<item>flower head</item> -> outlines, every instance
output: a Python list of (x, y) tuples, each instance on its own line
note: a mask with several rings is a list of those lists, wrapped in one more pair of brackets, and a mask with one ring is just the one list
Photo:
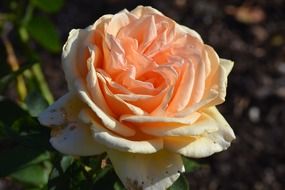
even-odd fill
[(171, 185), (184, 170), (181, 155), (198, 158), (205, 157), (228, 148), (235, 137), (232, 130), (215, 106), (224, 102), (226, 93), (227, 77), (233, 65), (231, 61), (219, 58), (213, 48), (205, 44), (198, 33), (184, 26), (178, 24), (155, 9), (148, 7), (139, 6), (131, 11), (124, 10), (114, 15), (104, 15), (92, 25), (85, 29), (72, 30), (66, 43), (63, 48), (63, 68), (69, 88), (69, 92), (44, 111), (39, 117), (41, 123), (52, 128), (50, 141), (54, 148), (63, 153), (75, 155), (94, 155), (106, 152), (111, 160), (116, 172), (126, 187), (130, 189), (165, 189)]

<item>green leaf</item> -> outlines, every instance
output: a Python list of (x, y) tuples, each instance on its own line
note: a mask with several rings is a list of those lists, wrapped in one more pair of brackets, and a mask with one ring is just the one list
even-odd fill
[(10, 82), (14, 80), (18, 76), (31, 67), (34, 63), (30, 64), (28, 64), (22, 67), (16, 71), (14, 72), (9, 72), (9, 73), (5, 75), (0, 78), (0, 93), (2, 93), (6, 88)]
[(27, 185), (28, 186), (34, 186), (42, 188), (43, 187), (48, 183), (49, 175), (51, 171), (52, 167), (51, 163), (47, 161), (46, 161), (39, 164), (36, 164), (30, 165), (12, 174), (11, 177), (16, 180)]
[(61, 48), (60, 38), (55, 26), (53, 24), (47, 17), (46, 17), (39, 16), (31, 18), (31, 19), (27, 25), (28, 32), (30, 33), (31, 37), (35, 39), (39, 44), (48, 50), (52, 52), (59, 52)]
[[(63, 156), (63, 157), (58, 154), (57, 153), (54, 162), (53, 160), (54, 166), (53, 170), (50, 176), (50, 179), (48, 183), (48, 189), (58, 190), (69, 189), (75, 190), (88, 189), (92, 189), (90, 185), (91, 181), (89, 178), (89, 176), (85, 175), (85, 171), (82, 164), (79, 159), (74, 158), (71, 164), (70, 165), (71, 158), (67, 156), (66, 159), (62, 159), (66, 156)], [(63, 172), (65, 166), (66, 170), (64, 171)], [(65, 162), (67, 163), (63, 163), (63, 161)]]
[(180, 176), (170, 188), (167, 189), (169, 190), (189, 190), (189, 183), (186, 178), (182, 173)]
[(49, 147), (47, 138), (41, 134), (35, 135), (28, 135), (19, 137), (0, 139), (0, 144), (1, 148), (0, 153), (0, 177), (11, 175), (19, 170), (20, 170), (29, 165), (43, 161), (49, 159), (49, 155), (47, 152), (48, 147)]
[(44, 128), (42, 128), (39, 124), (39, 123), (35, 118), (28, 116), (23, 116), (25, 117), (21, 117), (15, 120), (11, 126), (8, 126), (9, 128), (8, 132), (11, 132), (7, 134), (10, 135), (14, 135), (29, 134), (33, 134), (41, 132)]
[(33, 73), (35, 79), (38, 85), (40, 91), (42, 95), (47, 101), (50, 104), (52, 104), (54, 100), (53, 97), (53, 96), (48, 86), (48, 84), (45, 78), (40, 64), (35, 64), (31, 69)]
[(115, 185), (117, 184), (115, 183), (119, 183), (120, 180), (116, 174), (112, 166), (110, 165), (108, 165), (106, 166), (95, 174), (93, 177), (93, 182), (94, 186), (93, 189), (114, 189), (115, 187), (119, 188), (119, 184)]
[(46, 100), (39, 92), (35, 91), (29, 93), (25, 100), (26, 104), (27, 104), (28, 110), (32, 117), (33, 116), (37, 116), (48, 106), (48, 102)]
[(31, 3), (35, 5), (37, 7), (44, 11), (49, 12), (56, 12), (60, 10), (60, 9), (64, 4), (64, 0), (31, 0)]
[(185, 172), (188, 173), (189, 173), (198, 169), (202, 167), (201, 166), (197, 161), (190, 159), (186, 157), (182, 157), (183, 163), (185, 168)]
[(62, 171), (65, 172), (66, 172), (69, 167), (71, 166), (74, 161), (74, 157), (70, 156), (63, 156), (63, 157), (60, 163)]
[[(8, 64), (9, 63), (3, 62), (1, 60), (0, 65), (0, 77), (3, 77), (11, 72), (11, 70)], [(2, 57), (1, 55), (0, 59)], [(4, 58), (1, 59), (4, 60)], [(0, 47), (1, 49), (1, 45)], [(4, 52), (4, 49), (3, 50)]]
[(114, 185), (114, 190), (126, 190), (122, 183), (120, 182), (122, 181), (116, 181)]
[(28, 113), (19, 107), (17, 104), (10, 100), (6, 98), (0, 96), (0, 122), (1, 120), (3, 124), (9, 126), (16, 120), (21, 117), (29, 115), (28, 114)]
[(112, 171), (113, 167), (112, 169), (112, 166), (108, 165), (109, 166), (106, 166), (100, 170), (95, 174), (93, 182), (95, 183), (100, 180), (104, 178), (108, 173)]

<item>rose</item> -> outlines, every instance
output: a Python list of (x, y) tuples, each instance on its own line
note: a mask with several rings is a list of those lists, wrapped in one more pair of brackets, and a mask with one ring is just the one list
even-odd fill
[(235, 137), (232, 130), (215, 106), (224, 102), (226, 93), (227, 77), (233, 65), (231, 61), (220, 59), (214, 50), (203, 42), (200, 36), (194, 31), (184, 26), (178, 24), (158, 11), (150, 7), (139, 6), (130, 12), (124, 10), (114, 15), (104, 15), (92, 25), (85, 29), (72, 30), (66, 43), (63, 48), (63, 67), (68, 84), (69, 92), (44, 111), (38, 118), (41, 123), (52, 128), (50, 141), (54, 148), (63, 153), (74, 155), (94, 155), (107, 152), (117, 174), (128, 189), (166, 189), (179, 177), (179, 173), (185, 171), (180, 155), (197, 158), (205, 157), (228, 148)]

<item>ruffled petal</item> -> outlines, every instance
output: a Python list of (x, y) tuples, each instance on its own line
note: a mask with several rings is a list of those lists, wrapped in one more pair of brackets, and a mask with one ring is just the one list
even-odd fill
[(138, 6), (129, 13), (131, 13), (137, 17), (138, 18), (142, 17), (143, 16), (150, 15), (154, 15), (154, 14), (158, 15), (163, 16), (163, 14), (157, 10), (149, 6), (140, 6), (142, 5)]
[(161, 137), (166, 136), (184, 137), (195, 136), (203, 135), (206, 133), (212, 133), (218, 131), (219, 129), (214, 119), (207, 115), (202, 113), (201, 115), (197, 113), (192, 116), (192, 123), (186, 124), (182, 124), (178, 125), (177, 123), (157, 123), (157, 125), (154, 124), (152, 127), (148, 124), (149, 125), (141, 125), (140, 130), (147, 134)]
[(79, 95), (82, 101), (86, 103), (89, 107), (100, 119), (103, 125), (110, 130), (123, 136), (133, 136), (135, 133), (135, 131), (119, 122), (114, 118), (110, 115), (106, 113), (91, 100), (90, 96), (86, 93), (86, 89), (80, 80), (76, 85), (79, 90)]
[(180, 117), (182, 118), (174, 117), (167, 117), (146, 115), (142, 116), (136, 115), (124, 115), (120, 117), (120, 121), (127, 122), (129, 122), (137, 126), (148, 127), (152, 127), (161, 126), (161, 127), (169, 125), (179, 126), (180, 125), (190, 124), (194, 123), (199, 117), (201, 115), (197, 112), (194, 113), (186, 117)]
[(129, 140), (121, 137), (104, 128), (101, 123), (99, 119), (93, 116), (91, 110), (83, 110), (80, 115), (80, 118), (86, 123), (92, 124), (91, 125), (92, 133), (94, 138), (99, 142), (109, 148), (118, 150), (120, 151), (136, 153), (141, 153), (148, 154), (156, 152), (163, 148), (163, 142), (161, 138), (137, 141), (133, 140)]
[(205, 46), (207, 50), (212, 66), (212, 72), (208, 77), (206, 83), (204, 95), (202, 99), (198, 102), (187, 108), (181, 111), (176, 113), (175, 115), (181, 117), (188, 115), (198, 110), (209, 107), (218, 105), (224, 102), (225, 101), (227, 84), (227, 78), (233, 66), (233, 62), (229, 60), (219, 58), (218, 56), (213, 49), (209, 46)]
[(109, 149), (108, 151), (108, 155), (112, 163), (117, 174), (127, 189), (132, 190), (144, 189), (145, 190), (153, 190), (166, 189), (172, 185), (178, 178), (181, 172), (184, 172), (184, 168), (182, 160), (180, 155), (172, 153), (165, 151), (160, 151), (156, 153), (152, 154), (139, 154), (127, 153)]
[(235, 139), (235, 135), (234, 135), (233, 131), (223, 117), (215, 107), (210, 107), (203, 112), (213, 119), (209, 122), (218, 127), (217, 131), (210, 133), (206, 133), (200, 136), (178, 137), (173, 136), (171, 137), (164, 137), (164, 145), (166, 149), (171, 151), (176, 152), (188, 157), (192, 157), (197, 158), (209, 156), (215, 153), (220, 151), (225, 150), (230, 146), (231, 141)]

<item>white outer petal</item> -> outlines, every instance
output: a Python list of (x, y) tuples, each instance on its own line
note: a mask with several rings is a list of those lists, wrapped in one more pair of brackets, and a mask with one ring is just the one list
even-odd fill
[(152, 154), (139, 154), (127, 153), (114, 150), (108, 150), (108, 155), (112, 163), (117, 174), (125, 186), (129, 190), (136, 190), (140, 189), (149, 190), (163, 190), (169, 187), (179, 178), (180, 172), (184, 172), (184, 168), (181, 156), (177, 154), (164, 151), (160, 151), (156, 153)]
[(93, 135), (96, 140), (101, 143), (105, 145), (106, 147), (114, 149), (125, 152), (148, 154), (154, 153), (163, 148), (163, 143), (162, 139), (157, 138), (157, 139), (146, 140), (142, 141), (134, 141), (122, 138), (118, 136), (116, 136), (108, 132), (96, 132), (95, 128), (96, 129), (98, 129), (98, 126), (97, 126), (93, 128)]
[(90, 34), (88, 30), (84, 29), (72, 29), (69, 34), (69, 36), (66, 42), (63, 47), (62, 58), (62, 62), (63, 70), (65, 74), (65, 77), (67, 81), (69, 90), (75, 89), (74, 88), (74, 84), (77, 79), (80, 78), (79, 74), (77, 70), (77, 64), (84, 60), (82, 58), (83, 56), (85, 47), (87, 47), (85, 44), (87, 39)]
[(60, 125), (66, 124), (68, 122), (76, 120), (78, 114), (83, 105), (82, 101), (77, 97), (76, 93), (72, 92), (69, 92), (60, 98), (45, 110), (41, 113), (38, 117), (39, 122), (43, 125), (52, 127), (56, 127)]
[(73, 122), (62, 128), (60, 127), (53, 129), (52, 130), (51, 135), (50, 142), (55, 149), (65, 154), (75, 155), (82, 156), (88, 156), (95, 155), (103, 153), (106, 150), (103, 146), (96, 142), (92, 136), (89, 126), (86, 125), (82, 123), (77, 122)]
[(231, 141), (235, 139), (235, 136), (233, 131), (223, 117), (215, 107), (212, 107), (205, 110), (204, 113), (208, 115), (215, 121), (214, 125), (218, 126), (218, 131), (211, 133), (207, 133), (201, 136), (196, 137), (191, 135), (189, 138), (170, 137), (170, 138), (166, 137), (164, 140), (165, 149), (176, 152), (188, 157), (196, 157), (194, 158), (206, 157), (218, 152), (225, 150), (231, 145)]

